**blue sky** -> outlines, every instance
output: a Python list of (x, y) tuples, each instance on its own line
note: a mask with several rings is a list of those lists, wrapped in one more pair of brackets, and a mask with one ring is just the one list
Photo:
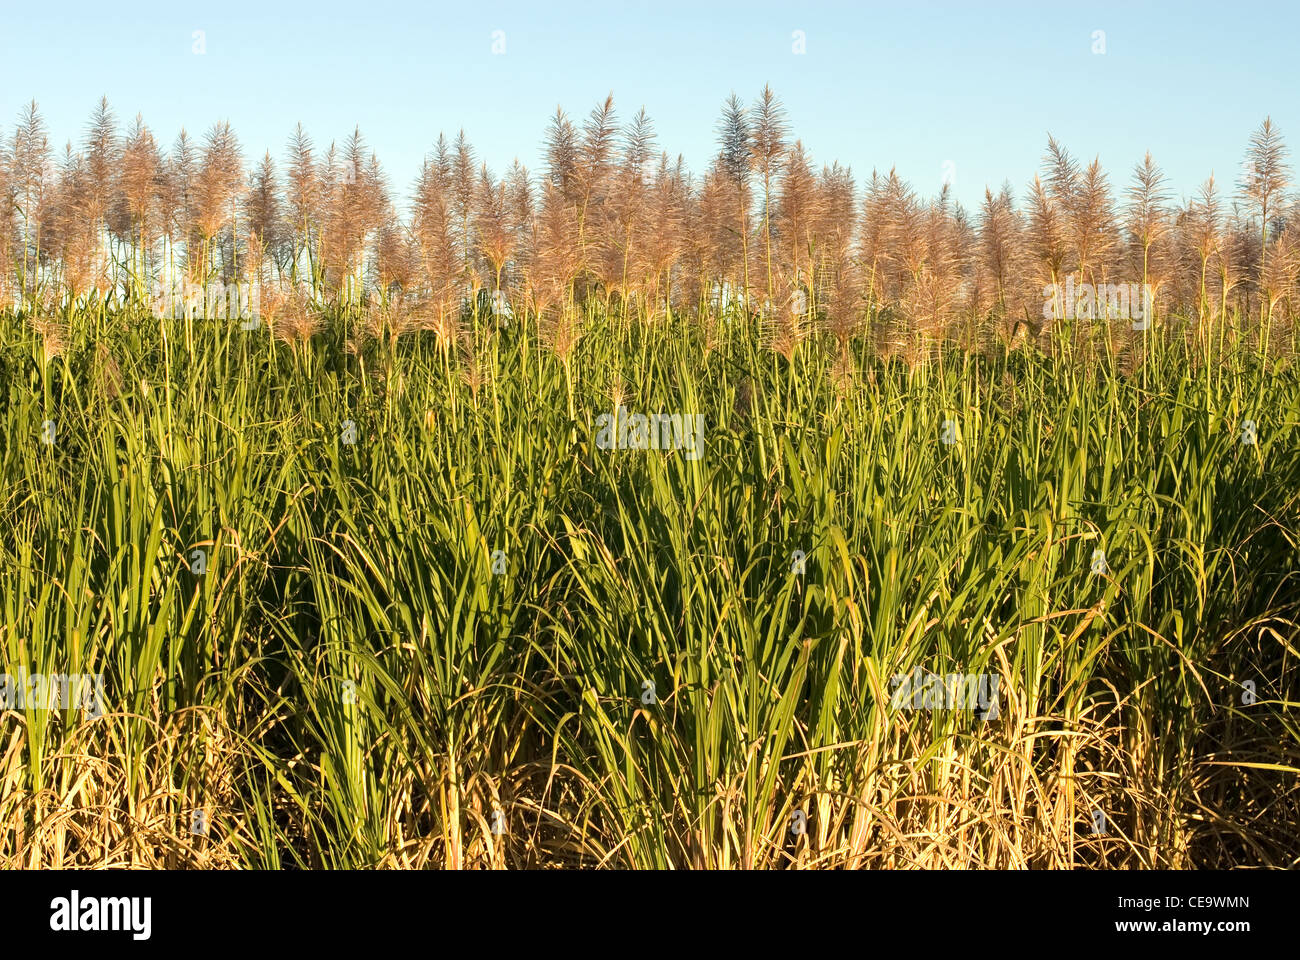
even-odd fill
[[(268, 149), (280, 161), (288, 134), (300, 120), (321, 148), (359, 125), (403, 198), (438, 133), (465, 128), (481, 159), (499, 173), (517, 156), (536, 172), (546, 123), (559, 104), (577, 119), (612, 90), (622, 119), (645, 105), (664, 147), (699, 173), (712, 160), (719, 107), (733, 89), (748, 102), (769, 82), (786, 105), (794, 130), (818, 163), (839, 159), (859, 176), (894, 166), (924, 194), (936, 192), (949, 168), (958, 200), (973, 208), (989, 186), (1009, 178), (1019, 197), (1039, 163), (1049, 130), (1081, 159), (1099, 155), (1118, 189), (1147, 149), (1170, 176), (1177, 197), (1188, 194), (1213, 170), (1221, 182), (1235, 180), (1250, 133), (1268, 113), (1294, 145), (1300, 145), (1300, 74), (1289, 61), (1300, 13), (1287, 3), (916, 3), (488, 2), (454, 4), (384, 1), (348, 2), (106, 3), (65, 0), (58, 4), (16, 4), (0, 37), (0, 135), (9, 136), (22, 103), (37, 99), (57, 145), (76, 140), (101, 93), (124, 123), (140, 111), (161, 143), (169, 145), (182, 125), (199, 136), (218, 119), (231, 121), (250, 159)], [(505, 54), (493, 54), (493, 31), (504, 31)], [(1094, 31), (1104, 31), (1105, 53), (1094, 53)], [(202, 31), (206, 52), (195, 54), (194, 31)], [(802, 31), (806, 53), (795, 54), (795, 31)]]

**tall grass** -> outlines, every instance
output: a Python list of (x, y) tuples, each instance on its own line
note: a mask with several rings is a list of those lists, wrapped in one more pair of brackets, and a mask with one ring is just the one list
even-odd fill
[[(474, 308), (461, 317), (473, 349), (451, 350), (436, 331), (368, 330), (361, 314), (334, 307), (315, 331), (241, 330), (237, 321), (157, 319), (134, 310), (65, 311), (58, 336), (12, 311), (0, 314), (0, 597), (5, 671), (105, 674), (105, 715), (30, 709), (0, 713), (0, 862), (13, 866), (464, 867), (756, 867), (1295, 866), (1300, 738), (1295, 709), (1300, 608), (1300, 386), (1292, 342), (1279, 358), (1231, 343), (1208, 364), (1174, 319), (1133, 356), (948, 349), (914, 365), (815, 334), (785, 351), (756, 352), (760, 322), (742, 311), (634, 322), (591, 298), (567, 354), (532, 310), (501, 326)], [(630, 411), (703, 413), (705, 453), (598, 449), (592, 424), (621, 401)], [(891, 677), (920, 668), (937, 673), (993, 673), (1000, 679), (999, 715), (891, 708)], [(194, 808), (210, 811), (208, 835), (189, 831)], [(1257, 444), (1240, 442), (1244, 419), (1257, 423)], [(206, 572), (192, 573), (194, 550), (206, 550)]]

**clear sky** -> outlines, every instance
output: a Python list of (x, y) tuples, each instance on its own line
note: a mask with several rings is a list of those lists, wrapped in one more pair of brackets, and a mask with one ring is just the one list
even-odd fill
[(748, 102), (769, 82), (786, 105), (794, 131), (818, 163), (839, 159), (863, 180), (873, 167), (898, 171), (926, 195), (935, 192), (950, 171), (957, 200), (973, 208), (989, 186), (1009, 178), (1019, 197), (1038, 166), (1049, 130), (1081, 159), (1099, 155), (1118, 191), (1147, 149), (1168, 173), (1177, 196), (1187, 195), (1213, 170), (1221, 182), (1235, 182), (1250, 131), (1269, 113), (1293, 146), (1300, 147), (1300, 72), (1293, 59), (1300, 7), (1288, 1), (1210, 3), (816, 2), (488, 2), (229, 0), (215, 3), (0, 0), (0, 135), (9, 136), (22, 103), (37, 99), (57, 146), (80, 135), (97, 98), (106, 94), (123, 125), (139, 111), (164, 146), (184, 127), (199, 136), (216, 120), (230, 120), (251, 160), (269, 148), (279, 162), (290, 131), (300, 120), (321, 148), (360, 125), (403, 200), (438, 132), (465, 129), (480, 157), (498, 174), (516, 157), (537, 172), (546, 123), (558, 104), (577, 119), (611, 91), (623, 120), (644, 105), (656, 125), (660, 144), (700, 173), (715, 155), (715, 125), (723, 99), (734, 90)]

